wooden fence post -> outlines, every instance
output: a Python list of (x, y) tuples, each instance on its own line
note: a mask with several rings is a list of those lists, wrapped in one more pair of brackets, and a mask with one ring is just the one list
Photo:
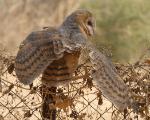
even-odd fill
[(43, 84), (41, 88), (42, 102), (42, 120), (56, 120), (56, 112), (57, 112), (55, 107), (51, 107), (55, 105), (55, 101), (53, 97), (54, 97), (55, 94), (56, 96), (56, 89), (58, 88), (54, 87), (48, 87), (44, 85)]

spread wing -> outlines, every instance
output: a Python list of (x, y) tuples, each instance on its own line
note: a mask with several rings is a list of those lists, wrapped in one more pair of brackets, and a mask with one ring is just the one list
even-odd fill
[(131, 101), (129, 89), (127, 85), (125, 84), (121, 78), (117, 73), (114, 66), (113, 65), (109, 59), (97, 50), (98, 49), (87, 47), (92, 50), (89, 51), (91, 51), (89, 55), (94, 68), (94, 70), (91, 76), (95, 82), (96, 86), (100, 89), (105, 97), (109, 100), (117, 107), (121, 110), (123, 110), (127, 108), (127, 107), (131, 105)]
[(34, 32), (29, 35), (22, 43), (16, 57), (15, 64), (15, 71), (18, 78), (22, 83), (27, 84), (31, 84), (35, 78), (39, 76), (45, 69), (47, 66), (55, 60), (56, 60), (62, 57), (64, 53), (64, 52), (68, 51), (68, 49), (65, 44), (66, 39), (56, 32), (52, 31), (48, 30), (50, 31), (44, 31)]

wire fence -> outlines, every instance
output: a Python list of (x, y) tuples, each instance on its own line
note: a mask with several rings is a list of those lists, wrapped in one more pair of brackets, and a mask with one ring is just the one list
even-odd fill
[(0, 120), (42, 120), (42, 109), (41, 109), (43, 101), (42, 94), (51, 94), (55, 100), (55, 104), (49, 104), (49, 109), (56, 109), (56, 119), (59, 120), (107, 120), (150, 120), (150, 59), (139, 60), (139, 61), (132, 65), (128, 64), (129, 65), (116, 64), (116, 69), (117, 67), (118, 72), (122, 77), (125, 83), (129, 86), (131, 90), (134, 94), (134, 99), (138, 102), (139, 106), (138, 114), (135, 114), (132, 109), (128, 109), (123, 112), (119, 112), (116, 107), (105, 98), (102, 94), (100, 90), (95, 87), (89, 74), (88, 74), (91, 68), (85, 64), (78, 69), (75, 74), (76, 79), (70, 82), (70, 84), (66, 86), (61, 86), (56, 89), (55, 93), (51, 92), (48, 87), (44, 87), (40, 82), (40, 77), (36, 81), (33, 86), (25, 86), (20, 83), (17, 79), (13, 70), (13, 63), (12, 65), (13, 57), (7, 56), (4, 53), (0, 55), (0, 64), (1, 62), (0, 71)]

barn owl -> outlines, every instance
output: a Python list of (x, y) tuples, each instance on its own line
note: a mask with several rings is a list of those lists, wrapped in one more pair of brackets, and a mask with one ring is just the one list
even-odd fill
[[(89, 37), (93, 36), (95, 28), (95, 21), (92, 13), (86, 10), (77, 10), (67, 17), (59, 28), (51, 28), (33, 32), (27, 36), (27, 38), (21, 43), (20, 48), (16, 57), (15, 64), (15, 71), (19, 81), (26, 85), (31, 84), (35, 78), (42, 74), (42, 80), (43, 84), (51, 86), (56, 86), (65, 82), (70, 81), (78, 65), (79, 59), (81, 55), (81, 51), (85, 48)], [(95, 72), (91, 74), (98, 87), (106, 97), (120, 109), (125, 109), (129, 104), (128, 89), (124, 82), (120, 80), (120, 78), (113, 68), (109, 61), (106, 57), (99, 52), (92, 49), (88, 46), (91, 51), (89, 54), (89, 56), (93, 65)]]
[(56, 28), (45, 29), (41, 31), (32, 32), (32, 33), (28, 35), (26, 39), (21, 43), (20, 48), (16, 57), (15, 64), (15, 68), (16, 74), (19, 80), (23, 83), (27, 85), (32, 83), (35, 78), (42, 74), (42, 80), (44, 79), (43, 83), (52, 85), (53, 86), (57, 86), (57, 83), (62, 83), (71, 79), (72, 75), (76, 69), (78, 65), (78, 60), (80, 56), (81, 52), (85, 45), (88, 37), (93, 35), (94, 31), (94, 19), (91, 12), (90, 12), (86, 10), (77, 10), (67, 17), (60, 27)]

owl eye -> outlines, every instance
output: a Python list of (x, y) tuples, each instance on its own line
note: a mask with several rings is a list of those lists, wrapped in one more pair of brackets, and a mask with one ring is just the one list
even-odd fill
[(91, 21), (87, 21), (87, 23), (89, 26), (93, 26), (93, 25)]
[(92, 22), (91, 21), (87, 21), (87, 25), (92, 26), (93, 26)]

